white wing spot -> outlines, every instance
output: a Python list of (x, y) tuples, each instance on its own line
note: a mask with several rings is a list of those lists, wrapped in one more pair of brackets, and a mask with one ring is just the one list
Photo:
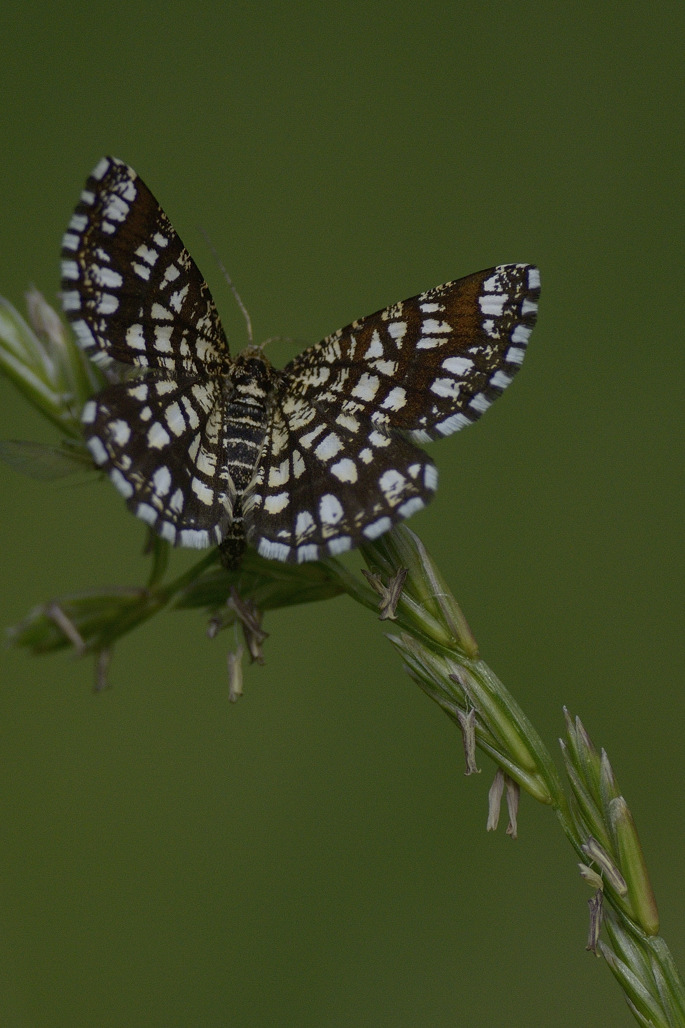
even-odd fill
[(264, 502), (264, 509), (271, 514), (279, 514), (287, 507), (290, 501), (289, 492), (282, 492), (280, 493), (267, 496)]
[(371, 342), (364, 356), (365, 359), (369, 359), (383, 356), (384, 351), (378, 330), (376, 329), (372, 332)]
[(332, 539), (327, 543), (327, 547), (331, 555), (335, 556), (351, 549), (352, 545), (352, 539), (348, 536), (342, 536), (335, 539)]
[(162, 448), (168, 445), (171, 441), (169, 434), (163, 426), (158, 422), (154, 422), (148, 430), (147, 435), (148, 445), (152, 448)]
[(360, 426), (359, 421), (351, 415), (345, 413), (341, 413), (336, 416), (336, 423), (342, 427), (353, 433), (358, 433)]
[(90, 270), (93, 278), (93, 281), (104, 288), (109, 288), (113, 289), (120, 288), (123, 284), (123, 279), (121, 275), (112, 269), (93, 265)]
[(140, 350), (145, 350), (147, 346), (144, 335), (143, 325), (139, 324), (131, 324), (126, 331), (126, 343), (130, 348)]
[(152, 477), (152, 483), (155, 494), (160, 497), (166, 496), (171, 488), (172, 481), (169, 469), (165, 465), (157, 468)]
[(530, 327), (519, 323), (511, 334), (511, 342), (517, 344), (525, 346), (528, 342), (532, 331)]
[(112, 440), (118, 447), (123, 448), (128, 442), (131, 436), (131, 429), (127, 422), (121, 419), (116, 419), (109, 424), (109, 429)]
[(179, 436), (185, 432), (186, 428), (186, 422), (182, 411), (178, 402), (175, 401), (167, 407), (165, 417), (167, 426), (170, 428), (174, 435)]
[(151, 306), (150, 311), (150, 315), (154, 320), (173, 321), (174, 317), (173, 313), (166, 307), (160, 303), (154, 302)]
[(479, 296), (479, 304), (483, 315), (496, 317), (500, 317), (503, 312), (504, 305), (508, 299), (508, 295), (504, 294), (499, 294), (495, 295)]
[(296, 551), (298, 564), (299, 563), (316, 560), (319, 555), (319, 547), (315, 544), (308, 544), (304, 545), (298, 546)]
[(425, 466), (424, 473), (424, 481), (425, 487), (433, 491), (437, 490), (438, 478), (438, 473), (437, 469), (434, 465), (430, 464)]
[(309, 449), (314, 441), (326, 428), (325, 424), (321, 423), (305, 435), (300, 436), (300, 442), (305, 448)]
[(392, 526), (392, 520), (388, 517), (383, 517), (369, 524), (363, 530), (363, 534), (370, 539), (374, 539), (388, 531)]
[(97, 313), (107, 316), (112, 314), (119, 308), (119, 300), (113, 294), (105, 293), (101, 293), (98, 297), (96, 308)]
[(109, 170), (113, 163), (107, 158), (102, 158), (98, 163), (91, 173), (91, 177), (99, 181), (102, 179)]
[(458, 399), (462, 383), (455, 379), (447, 378), (437, 378), (431, 383), (430, 390), (437, 396), (454, 400)]
[(134, 491), (133, 487), (129, 481), (124, 476), (120, 470), (115, 468), (110, 471), (110, 479), (113, 483), (121, 495), (122, 495), (127, 499), (133, 495)]
[(91, 424), (96, 420), (97, 414), (97, 406), (94, 400), (87, 401), (82, 410), (81, 419), (83, 424)]
[(177, 530), (171, 523), (165, 521), (158, 523), (158, 531), (161, 537), (171, 544), (175, 543), (177, 536)]
[(394, 469), (389, 469), (382, 474), (379, 480), (379, 484), (387, 502), (392, 506), (395, 506), (401, 497), (407, 484), (407, 480), (404, 475)]
[(172, 348), (171, 343), (171, 336), (173, 329), (173, 325), (156, 325), (154, 328), (154, 344), (155, 348), (163, 352), (171, 352)]
[(191, 488), (200, 501), (207, 506), (211, 506), (213, 501), (214, 493), (203, 481), (196, 477), (193, 477), (191, 484)]
[(268, 559), (273, 559), (283, 561), (287, 560), (291, 550), (289, 545), (262, 538), (257, 545), (257, 549), (260, 555)]
[(129, 204), (120, 196), (109, 194), (107, 197), (107, 201), (103, 208), (103, 217), (115, 222), (123, 223), (128, 216), (130, 208)]
[(269, 488), (275, 488), (288, 482), (290, 475), (290, 462), (287, 457), (278, 467), (272, 466), (269, 471), (268, 482)]
[(306, 466), (302, 457), (299, 451), (295, 450), (292, 455), (292, 463), (294, 478), (299, 479), (306, 469)]
[(176, 513), (180, 513), (183, 511), (184, 503), (184, 496), (182, 491), (179, 487), (172, 496), (169, 504), (169, 508)]
[[(72, 326), (77, 336), (78, 343), (83, 350), (88, 350), (97, 346), (96, 340), (94, 336), (86, 322), (82, 320), (72, 321)], [(95, 362), (95, 354), (90, 354), (91, 359)], [(101, 355), (106, 358), (105, 354)]]
[(491, 406), (492, 402), (484, 393), (476, 393), (468, 405), (481, 414), (483, 413)]
[(81, 306), (81, 298), (79, 293), (75, 291), (62, 293), (62, 304), (65, 312), (80, 310)]
[(87, 445), (97, 465), (103, 465), (109, 461), (109, 456), (101, 440), (98, 437), (94, 436), (87, 440)]
[(343, 518), (344, 512), (340, 501), (333, 494), (324, 494), (319, 501), (319, 515), (322, 523), (326, 525), (335, 525)]
[(385, 375), (392, 376), (397, 373), (398, 363), (391, 361), (381, 359), (373, 361), (373, 365), (374, 369)]
[(169, 299), (169, 303), (174, 312), (180, 313), (185, 299), (189, 289), (189, 285), (186, 283), (183, 287), (172, 294)]
[(327, 461), (336, 455), (343, 447), (342, 440), (334, 433), (329, 433), (318, 445), (314, 451), (315, 455), (322, 461)]
[(397, 508), (397, 513), (403, 518), (407, 518), (425, 506), (424, 502), (420, 497), (416, 496), (411, 498)]
[(473, 422), (463, 414), (457, 413), (438, 423), (433, 427), (442, 435), (449, 435), (471, 424)]
[(342, 482), (353, 484), (357, 481), (358, 477), (356, 466), (350, 458), (343, 458), (329, 468), (331, 473)]
[(150, 505), (146, 503), (139, 503), (136, 509), (136, 515), (151, 526), (154, 526), (158, 519), (158, 512)]
[(306, 510), (298, 512), (295, 525), (295, 536), (298, 544), (306, 540), (315, 528), (315, 522), (311, 513)]
[(135, 255), (139, 257), (153, 268), (159, 257), (159, 252), (149, 247), (145, 244), (141, 244), (135, 251)]
[(490, 378), (490, 385), (504, 390), (512, 381), (512, 376), (508, 375), (500, 369)]
[(182, 546), (199, 549), (204, 548), (210, 545), (210, 539), (208, 531), (196, 529), (183, 529), (179, 535), (179, 541)]
[(387, 396), (380, 406), (385, 409), (396, 411), (400, 410), (406, 404), (406, 391), (403, 387), (397, 386), (390, 390)]
[(424, 429), (416, 429), (411, 432), (411, 437), (414, 441), (422, 444), (431, 442), (433, 438), (429, 432)]
[(525, 354), (525, 349), (518, 347), (512, 346), (505, 352), (505, 360), (509, 363), (522, 364)]
[(389, 334), (395, 341), (398, 348), (400, 348), (407, 330), (407, 323), (403, 321), (396, 321), (388, 324), (387, 329)]
[(463, 357), (449, 357), (442, 361), (442, 367), (447, 371), (455, 375), (464, 376), (474, 367), (474, 363), (471, 359)]
[(428, 318), (424, 320), (422, 327), (422, 334), (431, 335), (438, 333), (452, 333), (452, 328), (446, 321), (438, 321), (434, 319)]
[(163, 287), (175, 281), (182, 272), (173, 264), (168, 266), (165, 272), (160, 286)]
[(69, 227), (79, 234), (83, 232), (88, 223), (88, 217), (83, 214), (77, 214), (75, 213), (70, 220)]
[(372, 402), (379, 387), (379, 380), (377, 376), (363, 372), (356, 386), (352, 389), (351, 394), (366, 402)]

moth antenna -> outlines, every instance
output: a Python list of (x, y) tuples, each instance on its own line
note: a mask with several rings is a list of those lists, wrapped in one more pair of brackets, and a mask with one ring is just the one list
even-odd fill
[(230, 276), (209, 236), (208, 232), (203, 227), (199, 227), (207, 245), (224, 277), (245, 320), (249, 346), (253, 346), (253, 332), (251, 319), (248, 311)]
[(259, 348), (263, 350), (267, 345), (276, 342), (289, 343), (294, 344), (296, 343), (306, 347), (308, 341), (279, 335), (271, 336), (265, 339), (259, 344)]

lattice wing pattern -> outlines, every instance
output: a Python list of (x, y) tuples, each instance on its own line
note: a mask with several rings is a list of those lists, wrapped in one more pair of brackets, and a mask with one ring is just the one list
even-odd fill
[(177, 380), (150, 376), (109, 386), (85, 405), (82, 418), (90, 450), (96, 463), (109, 473), (111, 479), (125, 499), (130, 510), (171, 543), (198, 548), (220, 543), (231, 523), (235, 492), (226, 456), (225, 399), (219, 379), (197, 380)]
[(523, 359), (537, 313), (540, 280), (537, 268), (523, 264), (501, 265), (446, 284), (362, 318), (301, 353), (284, 370), (290, 390), (311, 400), (319, 410), (341, 410), (352, 417), (368, 419), (391, 430), (408, 432), (415, 441), (424, 442), (453, 433), (476, 420), (512, 380)]
[(133, 169), (117, 158), (103, 157), (89, 178), (62, 241), (62, 303), (84, 350), (95, 360), (105, 361), (110, 357), (122, 362), (187, 375), (206, 375), (226, 369), (230, 363), (227, 341), (207, 284), (160, 205)]
[(415, 444), (449, 434), (473, 422), (508, 385), (521, 364), (537, 312), (540, 273), (529, 264), (502, 265), (434, 289), (363, 318), (305, 351), (282, 371), (274, 370), (260, 348), (252, 345), (232, 359), (208, 286), (155, 198), (132, 169), (115, 158), (103, 158), (90, 176), (62, 243), (63, 304), (83, 349), (95, 360), (133, 365), (132, 378), (109, 386), (84, 406), (83, 423), (88, 446), (97, 465), (107, 472), (133, 512), (172, 544), (197, 547), (220, 544), (225, 565), (236, 566), (246, 537), (265, 557), (300, 563), (344, 551), (376, 537), (427, 504), (438, 485), (435, 465)]
[(343, 552), (388, 531), (393, 524), (425, 506), (437, 486), (437, 470), (427, 455), (406, 439), (391, 436), (366, 419), (364, 424), (342, 412), (322, 411), (306, 398), (291, 394), (285, 379), (275, 397), (268, 433), (264, 442), (255, 477), (244, 499), (245, 528), (248, 541), (265, 557), (301, 562)]

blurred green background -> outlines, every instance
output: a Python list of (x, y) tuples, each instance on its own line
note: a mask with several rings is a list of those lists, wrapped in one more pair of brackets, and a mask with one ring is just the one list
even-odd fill
[[(244, 345), (244, 324), (199, 229), (205, 225), (251, 312), (258, 339), (279, 334), (310, 342), (383, 305), (500, 261), (535, 261), (542, 268), (542, 309), (524, 369), (511, 390), (476, 427), (433, 446), (442, 484), (433, 505), (412, 520), (456, 593), (488, 660), (555, 751), (563, 703), (581, 715), (596, 744), (606, 746), (641, 833), (668, 943), (685, 967), (683, 856), (682, 526), (683, 52), (683, 3), (630, 4), (300, 3), (94, 3), (5, 5), (0, 16), (0, 114), (3, 148), (0, 291), (20, 307), (29, 282), (56, 297), (61, 236), (86, 176), (104, 152), (131, 162), (157, 195), (212, 286), (235, 350)], [(356, 1025), (624, 1025), (632, 1022), (607, 967), (585, 953), (588, 892), (551, 813), (523, 797), (518, 842), (484, 832), (492, 766), (465, 780), (458, 732), (406, 677), (374, 617), (343, 599), (269, 615), (265, 666), (247, 670), (244, 699), (229, 708), (225, 657), (229, 636), (207, 641), (200, 614), (168, 614), (148, 624), (116, 650), (108, 692), (93, 696), (90, 663), (1, 652), (0, 1023), (10, 1026)], [(94, 585), (142, 583), (147, 570), (140, 553), (144, 532), (108, 483), (41, 485), (2, 466), (0, 470), (0, 625), (13, 624), (42, 599)], [(55, 440), (49, 428), (0, 380), (0, 437)], [(283, 364), (300, 346), (278, 342), (268, 355)]]

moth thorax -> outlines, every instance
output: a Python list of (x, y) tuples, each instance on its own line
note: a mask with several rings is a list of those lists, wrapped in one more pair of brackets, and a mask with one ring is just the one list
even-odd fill
[(247, 351), (237, 356), (231, 375), (231, 380), (235, 389), (236, 397), (244, 400), (257, 402), (264, 401), (273, 388), (273, 370), (271, 364), (261, 354), (254, 351)]

